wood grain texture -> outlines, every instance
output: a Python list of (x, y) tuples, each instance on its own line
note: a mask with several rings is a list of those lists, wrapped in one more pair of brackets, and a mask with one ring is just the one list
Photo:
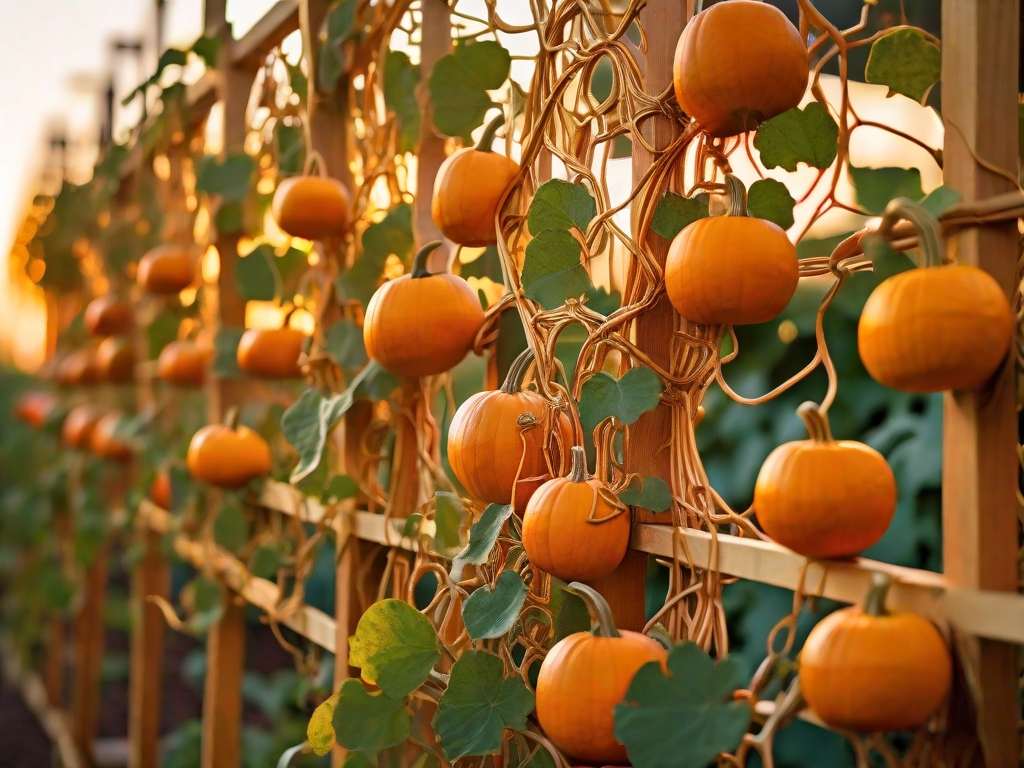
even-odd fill
[(236, 768), (241, 765), (241, 716), (242, 708), (241, 687), (244, 670), (246, 631), (244, 604), (237, 602), (235, 594), (226, 588), (224, 600), (224, 614), (210, 631), (207, 642), (207, 671), (203, 696), (201, 768)]
[[(442, 237), (431, 215), (431, 200), (434, 181), (438, 170), (446, 158), (444, 138), (437, 133), (433, 123), (428, 79), (437, 61), (452, 51), (450, 8), (444, 0), (423, 0), (422, 7), (421, 46), (420, 55), (420, 82), (417, 92), (417, 100), (420, 106), (421, 118), (419, 143), (417, 155), (417, 172), (413, 227), (417, 247)], [(433, 272), (441, 271), (449, 266), (450, 257), (454, 255), (455, 249), (441, 247), (433, 253), (428, 261), (428, 268)]]
[(73, 621), (74, 644), (73, 649), (72, 712), (72, 731), (79, 750), (89, 764), (93, 761), (93, 745), (96, 737), (101, 699), (101, 672), (105, 643), (104, 608), (108, 567), (108, 552), (105, 544), (98, 548), (93, 561), (86, 570), (83, 588), (84, 599), (79, 612)]

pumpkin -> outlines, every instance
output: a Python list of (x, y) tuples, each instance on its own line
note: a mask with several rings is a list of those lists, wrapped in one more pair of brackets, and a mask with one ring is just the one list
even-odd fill
[(797, 409), (807, 428), (810, 440), (788, 442), (776, 448), (765, 461), (758, 475), (754, 492), (754, 509), (761, 527), (772, 539), (802, 555), (814, 558), (843, 558), (857, 555), (877, 542), (884, 534), (893, 518), (897, 502), (897, 490), (894, 474), (883, 456), (870, 446), (854, 441), (837, 441), (832, 438), (827, 417), (814, 403), (806, 402)]
[(565, 581), (589, 581), (608, 575), (620, 564), (628, 548), (630, 533), (630, 516), (628, 511), (598, 478), (587, 478), (585, 453), (583, 447), (575, 446), (571, 448), (572, 466), (570, 477), (550, 479), (535, 492), (526, 507), (522, 530), (522, 543), (532, 565)]
[(392, 374), (411, 377), (441, 374), (458, 364), (472, 348), (476, 335), (484, 322), (484, 313), (477, 295), (463, 278), (446, 273), (432, 274), (426, 270), (427, 258), (442, 242), (436, 241), (423, 246), (415, 255), (411, 273), (386, 282), (374, 293), (366, 309), (363, 330), (366, 352)]
[(678, 42), (673, 63), (673, 83), (678, 104), (706, 133), (716, 137), (728, 137), (756, 129), (762, 122), (798, 106), (806, 91), (809, 74), (808, 50), (799, 32), (780, 10), (766, 3), (752, 0), (731, 0), (713, 5), (690, 19)]
[(172, 486), (169, 472), (165, 469), (157, 472), (153, 480), (149, 490), (149, 497), (152, 502), (159, 507), (165, 510), (171, 510), (173, 506), (172, 503)]
[(85, 449), (89, 447), (92, 433), (97, 423), (104, 414), (102, 410), (90, 404), (85, 404), (73, 408), (65, 418), (62, 427), (62, 440), (68, 446), (74, 448)]
[(206, 367), (210, 357), (210, 352), (192, 340), (177, 340), (169, 343), (162, 349), (157, 362), (158, 374), (161, 379), (168, 383), (183, 387), (198, 387), (202, 385), (205, 377)]
[(319, 240), (332, 237), (343, 237), (350, 229), (350, 195), (345, 186), (337, 179), (314, 176), (299, 176), (286, 179), (277, 188), (271, 206), (272, 215), (279, 228), (288, 235), (309, 240)]
[(514, 361), (500, 390), (472, 394), (455, 412), (449, 429), (447, 449), (449, 463), (455, 475), (471, 497), (483, 502), (505, 504), (512, 502), (514, 489), (516, 510), (522, 515), (529, 499), (539, 486), (551, 478), (551, 471), (560, 472), (562, 451), (574, 442), (572, 425), (565, 411), (556, 410), (538, 391), (522, 390), (523, 380), (534, 357), (528, 349)]
[(126, 383), (134, 380), (135, 355), (133, 347), (130, 341), (122, 337), (109, 337), (101, 343), (96, 352), (96, 359), (97, 379), (109, 383)]
[(573, 583), (567, 588), (584, 599), (597, 623), (597, 631), (574, 633), (558, 642), (543, 659), (536, 685), (536, 713), (544, 732), (558, 748), (577, 761), (599, 765), (628, 765), (626, 749), (614, 736), (614, 707), (623, 701), (634, 676), (640, 668), (649, 662), (656, 662), (665, 667), (667, 652), (658, 642), (640, 633), (616, 630), (607, 603), (596, 591), (580, 583)]
[(57, 383), (63, 386), (69, 386), (88, 385), (96, 383), (98, 378), (98, 372), (96, 360), (96, 349), (88, 348), (74, 351), (68, 354), (57, 367), (56, 376)]
[(892, 216), (909, 219), (921, 233), (920, 267), (888, 278), (875, 288), (863, 308), (858, 327), (858, 345), (861, 359), (871, 376), (884, 385), (906, 392), (918, 393), (976, 389), (982, 386), (996, 373), (1009, 352), (1015, 331), (1016, 320), (1005, 293), (995, 279), (980, 268), (965, 264), (942, 265), (944, 246), (938, 222), (914, 202), (896, 199), (887, 209), (886, 218)]
[(123, 335), (129, 331), (133, 323), (133, 310), (131, 305), (122, 301), (112, 294), (107, 294), (91, 301), (87, 306), (84, 313), (84, 324), (91, 334), (95, 336), (110, 336)]
[(195, 261), (192, 254), (186, 247), (173, 244), (165, 244), (156, 247), (147, 252), (140, 261), (136, 273), (136, 281), (147, 293), (162, 295), (174, 295), (193, 284), (195, 276)]
[(849, 607), (832, 613), (811, 630), (799, 658), (799, 677), (803, 696), (816, 714), (829, 726), (860, 732), (900, 731), (922, 726), (947, 698), (952, 682), (952, 658), (947, 644), (939, 630), (927, 619), (912, 613), (886, 613), (885, 600), (892, 577), (876, 572), (864, 607)]
[(268, 444), (258, 433), (244, 426), (234, 426), (230, 423), (207, 425), (198, 430), (192, 438), (187, 452), (186, 463), (192, 477), (222, 488), (237, 489), (255, 478), (269, 474), (271, 467), (271, 456)]
[(116, 434), (118, 428), (124, 418), (123, 413), (113, 412), (105, 415), (97, 421), (90, 434), (89, 441), (89, 446), (94, 453), (103, 458), (123, 463), (129, 461), (133, 454), (132, 448)]
[(244, 373), (261, 378), (296, 378), (302, 375), (298, 361), (305, 341), (308, 337), (300, 330), (286, 326), (278, 329), (250, 329), (245, 331), (240, 340), (236, 354), (238, 366)]
[(13, 409), (13, 414), (17, 419), (30, 426), (37, 428), (43, 425), (58, 404), (58, 400), (56, 396), (48, 392), (36, 391), (31, 391), (23, 394), (16, 400)]
[(505, 119), (500, 115), (488, 125), (475, 148), (464, 148), (449, 156), (441, 165), (435, 178), (431, 207), (432, 218), (445, 237), (464, 246), (477, 247), (495, 244), (498, 236), (496, 222), (499, 205), (506, 191), (519, 171), (519, 166), (514, 160), (491, 150), (495, 133)]
[(796, 249), (782, 229), (770, 221), (747, 216), (745, 188), (735, 176), (727, 173), (726, 178), (731, 204), (727, 215), (701, 219), (684, 228), (673, 239), (666, 259), (665, 280), (669, 298), (679, 315), (692, 322), (709, 325), (734, 325), (766, 322), (774, 318), (786, 307), (798, 287), (799, 269)]

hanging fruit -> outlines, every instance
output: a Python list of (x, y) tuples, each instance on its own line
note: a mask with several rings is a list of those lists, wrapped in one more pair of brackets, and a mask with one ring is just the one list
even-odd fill
[(527, 506), (523, 520), (522, 543), (532, 565), (565, 581), (589, 581), (608, 575), (620, 564), (628, 548), (630, 533), (630, 513), (598, 478), (587, 478), (585, 450), (575, 445), (571, 449), (572, 467), (570, 477), (550, 479), (534, 493)]
[(500, 390), (476, 393), (466, 400), (454, 414), (448, 433), (447, 453), (451, 468), (469, 495), (485, 503), (511, 504), (515, 492), (515, 508), (521, 514), (525, 511), (527, 501), (539, 486), (552, 477), (549, 465), (556, 472), (560, 471), (563, 452), (574, 443), (572, 426), (567, 413), (557, 410), (538, 392), (521, 389), (533, 358), (533, 353), (527, 349), (513, 363)]
[(91, 404), (85, 404), (73, 408), (65, 418), (62, 427), (62, 441), (69, 447), (80, 449), (87, 449), (90, 445), (92, 433), (97, 423), (104, 416), (104, 411)]
[(597, 626), (594, 632), (577, 632), (563, 639), (552, 648), (542, 662), (536, 686), (536, 713), (543, 731), (558, 748), (577, 761), (599, 765), (628, 765), (626, 749), (614, 736), (614, 707), (623, 701), (634, 676), (644, 664), (654, 661), (665, 667), (667, 652), (658, 642), (640, 633), (616, 630), (608, 606), (603, 597), (590, 587), (574, 581), (568, 588), (584, 600)]
[(136, 274), (136, 282), (146, 292), (159, 295), (174, 295), (193, 284), (195, 276), (195, 259), (187, 247), (174, 244), (164, 244), (149, 250), (140, 260)]
[(319, 240), (347, 235), (350, 227), (350, 193), (338, 179), (316, 176), (297, 176), (286, 179), (279, 184), (273, 198), (271, 209), (272, 215), (279, 228), (288, 235), (309, 240)]
[(919, 267), (890, 277), (876, 287), (863, 308), (858, 327), (858, 345), (861, 359), (871, 376), (881, 383), (904, 392), (919, 393), (977, 389), (996, 373), (1009, 352), (1016, 326), (1016, 319), (1003, 290), (994, 278), (980, 268), (966, 264), (943, 264), (944, 242), (939, 224), (928, 212), (912, 201), (900, 199), (892, 201), (886, 211), (886, 218), (905, 218), (915, 225), (920, 235)]
[(95, 336), (116, 336), (126, 334), (133, 325), (133, 310), (131, 305), (112, 294), (107, 294), (92, 300), (87, 306), (84, 315), (84, 324), (91, 334)]
[(732, 0), (713, 5), (695, 16), (687, 25), (678, 42), (673, 63), (673, 78), (676, 97), (680, 107), (710, 136), (728, 137), (754, 130), (764, 121), (798, 106), (805, 94), (809, 75), (808, 50), (800, 33), (781, 11), (769, 4), (752, 0)]
[(162, 509), (167, 510), (173, 509), (172, 500), (172, 486), (169, 472), (165, 469), (157, 472), (153, 480), (149, 490), (149, 498), (154, 504)]
[(96, 353), (96, 361), (97, 377), (99, 381), (114, 384), (128, 383), (134, 380), (135, 354), (131, 341), (123, 337), (108, 337), (98, 347)]
[(42, 391), (29, 391), (18, 397), (13, 408), (13, 414), (17, 419), (30, 426), (37, 428), (41, 427), (47, 420), (59, 402), (57, 397), (51, 393)]
[(488, 125), (475, 148), (464, 148), (449, 156), (441, 165), (435, 178), (431, 208), (433, 220), (445, 237), (463, 246), (480, 247), (495, 244), (497, 240), (496, 216), (503, 196), (519, 171), (519, 165), (513, 160), (491, 149), (496, 131), (505, 122), (504, 115), (499, 115)]
[(186, 340), (179, 340), (168, 343), (160, 353), (157, 363), (159, 377), (166, 382), (182, 387), (198, 387), (203, 384), (207, 365), (211, 356), (210, 350), (202, 347), (194, 341)]
[(91, 348), (72, 351), (61, 361), (56, 370), (56, 382), (62, 386), (73, 386), (90, 385), (96, 383), (98, 379), (98, 373), (96, 357), (96, 350)]
[(307, 335), (300, 330), (287, 326), (287, 317), (284, 326), (277, 329), (250, 329), (245, 331), (240, 340), (236, 354), (238, 366), (245, 373), (256, 377), (277, 379), (302, 377), (299, 361)]
[(105, 415), (97, 421), (89, 436), (89, 446), (93, 452), (100, 457), (121, 463), (129, 461), (133, 455), (132, 448), (117, 434), (120, 424), (125, 418), (123, 414), (118, 412), (113, 412)]
[(831, 727), (867, 733), (908, 730), (924, 725), (946, 699), (952, 681), (952, 658), (945, 639), (930, 621), (914, 613), (887, 613), (884, 602), (892, 579), (887, 575), (875, 572), (871, 590), (863, 607), (849, 607), (832, 613), (811, 630), (799, 658), (799, 677), (803, 696), (816, 714)]
[(269, 474), (271, 467), (271, 456), (268, 444), (258, 433), (242, 425), (234, 426), (235, 416), (233, 412), (227, 418), (228, 423), (207, 425), (198, 430), (192, 438), (187, 453), (187, 467), (192, 477), (222, 488), (237, 489), (254, 479)]
[(730, 200), (730, 209), (727, 215), (700, 219), (677, 233), (670, 246), (665, 267), (665, 281), (670, 302), (684, 319), (706, 325), (734, 325), (766, 322), (776, 317), (788, 304), (798, 286), (799, 270), (796, 249), (781, 228), (769, 221), (748, 216), (745, 189), (741, 181), (729, 173), (725, 178)]
[(868, 445), (854, 441), (836, 441), (832, 437), (827, 417), (814, 403), (804, 402), (797, 411), (807, 428), (810, 440), (789, 442), (777, 447), (764, 462), (757, 478), (754, 493), (754, 509), (761, 527), (771, 538), (801, 555), (814, 558), (843, 558), (858, 555), (881, 539), (893, 518), (897, 502), (897, 490), (894, 474), (883, 456)]
[(393, 374), (412, 377), (442, 374), (458, 364), (472, 348), (477, 333), (483, 324), (484, 314), (479, 299), (467, 282), (460, 277), (446, 273), (430, 274), (426, 267), (429, 254), (441, 245), (441, 240), (424, 245), (415, 255), (411, 273), (386, 282), (374, 293), (366, 309), (363, 331), (367, 354)]

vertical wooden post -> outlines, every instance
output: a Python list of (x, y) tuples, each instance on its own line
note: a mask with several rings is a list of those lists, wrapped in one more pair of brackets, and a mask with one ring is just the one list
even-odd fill
[(95, 558), (86, 571), (84, 589), (84, 601), (74, 623), (74, 677), (72, 689), (72, 712), (74, 737), (80, 751), (88, 762), (92, 764), (101, 698), (101, 669), (105, 643), (104, 606), (108, 565), (107, 545), (103, 543), (97, 550)]
[(242, 706), (241, 689), (244, 666), (246, 638), (245, 607), (229, 589), (225, 591), (224, 614), (210, 631), (207, 642), (207, 668), (203, 701), (201, 763), (202, 768), (234, 768), (241, 765), (241, 724)]
[[(445, 159), (445, 140), (437, 134), (432, 118), (433, 112), (430, 100), (429, 76), (438, 60), (452, 51), (450, 8), (444, 0), (425, 0), (422, 4), (422, 16), (420, 58), (420, 82), (417, 94), (421, 115), (420, 135), (417, 156), (417, 177), (414, 214), (414, 234), (417, 247), (442, 237), (432, 217), (431, 200), (434, 181), (438, 170)], [(447, 267), (448, 255), (444, 249), (438, 249), (432, 256), (430, 267), (434, 272)]]
[[(944, 572), (953, 584), (970, 588), (1013, 591), (1019, 590), (1017, 560), (1017, 462), (1016, 368), (1013, 353), (990, 388), (983, 391), (949, 393), (945, 396), (943, 490)], [(1017, 85), (1020, 11), (1019, 0), (944, 0), (942, 7), (942, 109), (946, 124), (944, 151), (944, 183), (962, 193), (965, 200), (980, 199), (1011, 190), (1014, 184), (978, 165), (971, 152), (1015, 177), (1018, 159)], [(1019, 751), (1016, 654), (1013, 645), (984, 640), (970, 641), (967, 662), (975, 676), (980, 699), (976, 702), (978, 734), (988, 767), (1017, 765)], [(1018, 249), (1016, 221), (970, 229), (958, 236), (958, 260), (980, 266), (994, 276), (1010, 296), (1014, 288)]]
[(64, 679), (66, 634), (64, 619), (60, 614), (54, 614), (48, 621), (46, 633), (44, 667), (43, 675), (48, 705), (52, 708), (59, 710), (64, 707)]

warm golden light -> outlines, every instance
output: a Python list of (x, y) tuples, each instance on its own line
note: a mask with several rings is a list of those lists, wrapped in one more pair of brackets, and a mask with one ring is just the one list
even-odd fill
[(202, 259), (202, 275), (205, 282), (210, 283), (215, 283), (219, 277), (220, 267), (220, 257), (216, 247), (211, 245), (209, 246)]
[(288, 310), (275, 302), (259, 301), (247, 301), (245, 309), (245, 327), (249, 329), (276, 329), (281, 327)]
[(182, 290), (179, 294), (179, 299), (183, 307), (190, 307), (194, 302), (197, 295), (198, 287), (191, 286)]
[(300, 330), (307, 335), (312, 335), (315, 330), (315, 319), (313, 315), (304, 309), (300, 309), (292, 313), (289, 319), (289, 327)]
[(384, 277), (389, 280), (397, 278), (404, 274), (405, 270), (404, 262), (394, 254), (390, 254), (387, 259), (384, 266)]
[(799, 333), (798, 328), (793, 321), (788, 319), (783, 321), (779, 324), (778, 331), (778, 336), (782, 342), (788, 344), (792, 342), (798, 337)]
[(246, 236), (241, 236), (237, 242), (236, 251), (239, 257), (246, 257), (257, 247), (257, 243), (253, 238)]
[(169, 180), (171, 174), (171, 166), (169, 158), (164, 154), (158, 154), (153, 159), (153, 171), (157, 178), (163, 181)]

